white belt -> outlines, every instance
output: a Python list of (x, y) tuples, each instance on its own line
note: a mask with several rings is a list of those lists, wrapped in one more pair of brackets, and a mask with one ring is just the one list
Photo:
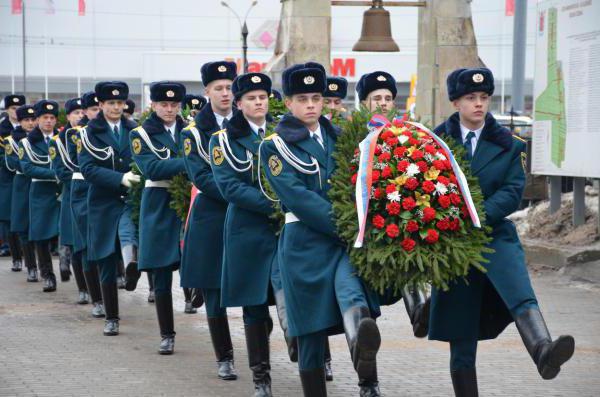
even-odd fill
[(145, 187), (167, 188), (169, 188), (171, 184), (171, 181), (169, 180), (158, 180), (160, 181), (145, 180)]
[(299, 218), (294, 214), (290, 212), (286, 212), (288, 213), (285, 213), (285, 223), (287, 224), (291, 223), (300, 222)]
[(31, 182), (52, 182), (56, 183), (56, 180), (52, 179), (40, 179), (32, 178)]
[(72, 177), (73, 180), (84, 180), (84, 176), (79, 172), (73, 172)]

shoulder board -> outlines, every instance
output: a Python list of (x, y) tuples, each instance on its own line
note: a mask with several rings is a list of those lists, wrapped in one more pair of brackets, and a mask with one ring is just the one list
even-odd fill
[(279, 135), (276, 133), (274, 133), (264, 138), (265, 141), (267, 141), (271, 140)]
[(190, 130), (191, 128), (196, 126), (196, 125), (195, 121), (191, 121), (183, 130)]
[(226, 129), (222, 129), (218, 131), (212, 134), (212, 135), (216, 136), (222, 133), (225, 133), (226, 131)]
[(511, 135), (514, 136), (512, 137), (524, 143), (527, 143), (527, 141), (519, 136), (515, 135)]

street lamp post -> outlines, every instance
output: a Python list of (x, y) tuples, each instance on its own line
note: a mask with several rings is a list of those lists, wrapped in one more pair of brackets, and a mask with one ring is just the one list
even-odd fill
[(247, 42), (247, 37), (249, 33), (246, 21), (249, 14), (251, 10), (258, 2), (258, 0), (253, 0), (244, 17), (243, 22), (237, 13), (230, 6), (226, 1), (221, 1), (221, 5), (230, 10), (238, 20), (241, 30), (242, 46), (243, 68), (243, 72), (246, 73), (248, 72), (248, 68), (247, 49), (248, 49)]

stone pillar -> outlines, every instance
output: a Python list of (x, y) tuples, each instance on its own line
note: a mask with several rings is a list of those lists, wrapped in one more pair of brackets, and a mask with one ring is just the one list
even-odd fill
[(331, 0), (281, 0), (281, 13), (274, 54), (267, 64), (265, 71), (273, 80), (274, 86), (281, 87), (281, 73), (285, 68), (294, 64), (315, 61), (321, 63), (329, 73), (330, 65), (331, 39)]
[(416, 114), (423, 123), (434, 127), (455, 111), (447, 98), (446, 77), (452, 71), (461, 67), (477, 67), (484, 66), (477, 53), (477, 45), (473, 27), (470, 0), (427, 0), (427, 7), (419, 7), (418, 50), (418, 76), (416, 106)]

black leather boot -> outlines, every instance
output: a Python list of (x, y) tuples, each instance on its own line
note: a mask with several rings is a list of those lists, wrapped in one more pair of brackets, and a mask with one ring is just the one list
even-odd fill
[(8, 234), (8, 241), (9, 248), (11, 253), (13, 266), (11, 270), (15, 272), (19, 272), (22, 271), (23, 263), (23, 258), (21, 245), (20, 240), (17, 233), (12, 232)]
[(372, 379), (376, 374), (376, 356), (381, 343), (381, 337), (377, 326), (374, 319), (370, 318), (370, 313), (368, 308), (364, 306), (354, 306), (347, 310), (343, 315), (343, 320), (346, 337), (355, 369), (360, 379)]
[(271, 388), (269, 338), (269, 334), (267, 322), (245, 325), (246, 344), (248, 353), (249, 366), (253, 374), (254, 390), (254, 397), (272, 397)]
[(192, 314), (197, 313), (197, 309), (193, 306), (192, 301), (192, 289), (186, 288), (184, 287), (183, 289), (185, 301), (185, 306), (184, 313), (188, 314)]
[(71, 262), (73, 270), (73, 274), (76, 282), (79, 293), (79, 298), (77, 302), (79, 304), (85, 304), (89, 303), (89, 297), (86, 283), (85, 278), (83, 272), (81, 252), (82, 251), (75, 253), (71, 253)]
[(463, 369), (455, 370), (451, 371), (451, 375), (454, 392), (456, 397), (478, 397), (478, 390), (476, 372), (476, 368), (469, 368), (467, 369)]
[(71, 262), (71, 251), (70, 247), (62, 244), (59, 248), (59, 268), (60, 272), (61, 282), (66, 282), (70, 280), (71, 272), (70, 268)]
[(23, 258), (25, 265), (28, 270), (28, 274), (27, 281), (30, 282), (38, 282), (37, 267), (37, 263), (35, 253), (35, 246), (33, 242), (28, 241), (22, 245), (23, 251)]
[(53, 267), (49, 241), (46, 240), (42, 241), (35, 241), (35, 250), (37, 254), (38, 260), (39, 269), (42, 277), (45, 281), (43, 289), (44, 292), (54, 292), (56, 289), (56, 278), (53, 271)]
[(556, 377), (560, 371), (562, 365), (571, 358), (574, 352), (575, 344), (574, 338), (571, 335), (561, 336), (553, 342), (539, 308), (532, 308), (525, 311), (515, 318), (515, 323), (524, 343), (538, 370), (543, 379), (552, 379)]
[(45, 283), (43, 288), (43, 292), (52, 292), (56, 291), (56, 277), (54, 273), (50, 273), (45, 279)]
[(297, 337), (290, 337), (288, 334), (288, 322), (287, 318), (286, 307), (283, 288), (279, 290), (274, 292), (274, 295), (279, 322), (282, 329), (288, 350), (289, 359), (293, 362), (298, 362), (298, 352)]
[(428, 335), (430, 304), (430, 298), (426, 298), (424, 293), (421, 291), (413, 288), (405, 287), (402, 291), (402, 297), (413, 328), (414, 337), (422, 338)]
[(190, 288), (191, 296), (191, 303), (193, 308), (201, 308), (204, 303), (204, 299), (203, 294), (201, 289), (196, 288), (192, 288), (191, 290)]
[(137, 263), (137, 248), (133, 244), (122, 247), (121, 253), (122, 251), (123, 262), (125, 265), (125, 289), (128, 291), (134, 291), (141, 276), (141, 272), (138, 270)]
[(101, 284), (102, 293), (106, 316), (104, 331), (104, 335), (109, 336), (119, 335), (119, 317), (118, 294), (117, 284), (113, 282), (114, 283)]
[(153, 279), (152, 274), (151, 272), (147, 272), (148, 283), (149, 287), (149, 293), (147, 299), (148, 302), (150, 303), (154, 303), (155, 301), (154, 283)]
[(156, 295), (156, 309), (161, 337), (161, 343), (158, 352), (162, 355), (168, 355), (173, 354), (174, 350), (175, 336), (173, 310), (172, 295), (169, 291), (168, 293), (161, 293)]
[(326, 397), (327, 395), (325, 376), (324, 368), (319, 368), (308, 370), (299, 370), (301, 381), (304, 397)]
[(234, 366), (234, 356), (227, 316), (223, 317), (209, 317), (207, 318), (212, 341), (218, 365), (218, 378), (225, 380), (234, 380), (238, 378)]
[(331, 361), (332, 361), (331, 356), (329, 340), (329, 338), (327, 338), (325, 344), (325, 371), (326, 381), (333, 381), (333, 375)]
[(98, 272), (98, 266), (93, 265), (89, 271), (83, 271), (87, 289), (89, 293), (91, 300), (94, 304), (97, 303), (102, 303), (102, 297)]
[(379, 384), (377, 378), (376, 373), (373, 379), (359, 379), (359, 389), (360, 387), (359, 396), (362, 397), (378, 397), (382, 396), (381, 392), (379, 388)]

